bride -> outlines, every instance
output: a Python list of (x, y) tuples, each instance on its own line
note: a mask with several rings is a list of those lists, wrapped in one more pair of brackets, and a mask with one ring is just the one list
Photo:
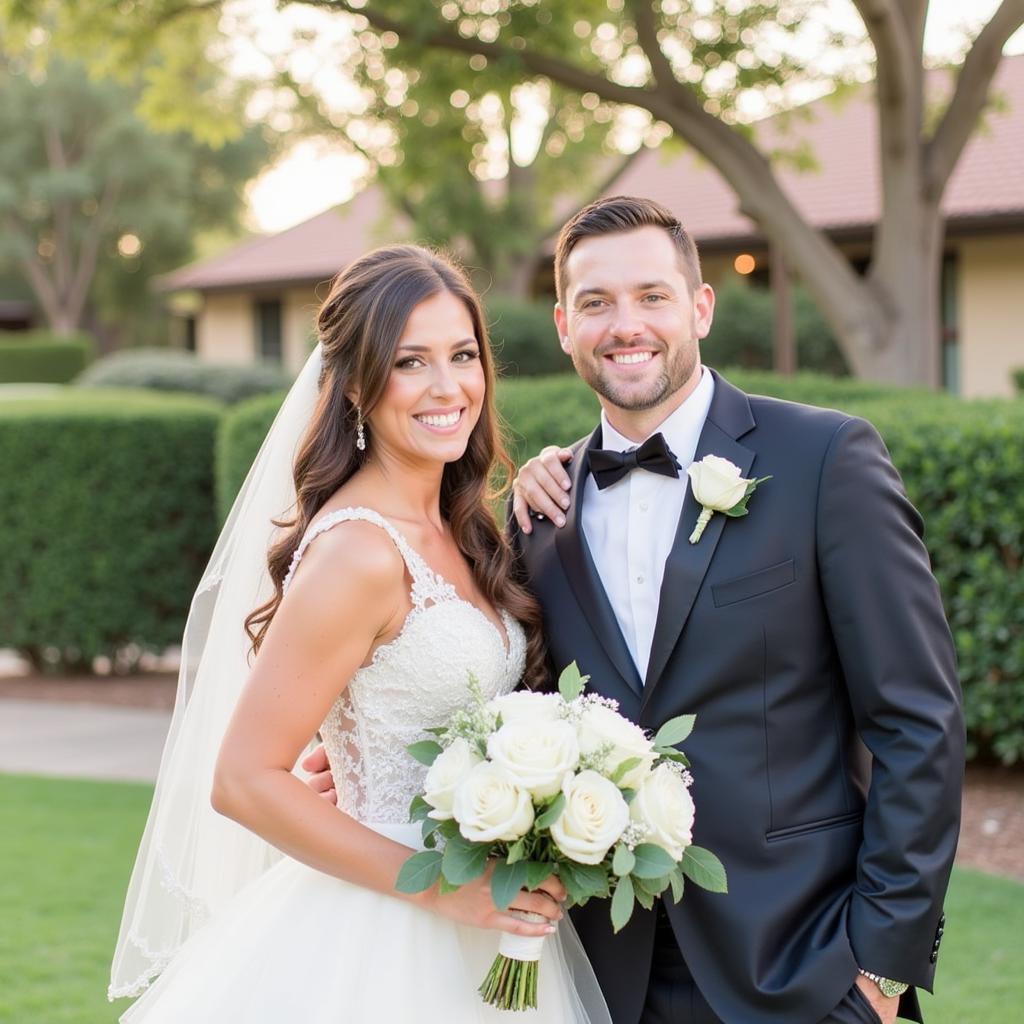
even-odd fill
[[(368, 254), (339, 275), (318, 317), (320, 344), (292, 389), (240, 493), (193, 602), (185, 635), (178, 699), (147, 828), (131, 882), (113, 967), (110, 998), (141, 994), (121, 1021), (262, 1024), (393, 1021), (485, 1022), (502, 1016), (476, 994), (503, 933), (549, 935), (541, 965), (537, 1022), (608, 1022), (599, 989), (559, 903), (565, 892), (554, 877), (538, 892), (521, 891), (507, 914), (494, 907), (487, 876), (454, 892), (397, 893), (394, 887), (401, 865), (419, 844), (419, 826), (407, 822), (408, 803), (421, 787), (425, 770), (404, 750), (466, 701), (471, 673), (489, 697), (545, 680), (538, 608), (511, 572), (511, 556), (485, 502), (492, 467), (509, 462), (501, 447), (494, 404), (492, 359), (478, 299), (462, 274), (432, 251), (395, 245)], [(338, 787), (337, 807), (312, 791), (293, 771), (299, 756), (319, 731)], [(293, 517), (272, 534), (271, 517), (290, 507)], [(523, 921), (516, 912), (541, 913), (545, 923)]]

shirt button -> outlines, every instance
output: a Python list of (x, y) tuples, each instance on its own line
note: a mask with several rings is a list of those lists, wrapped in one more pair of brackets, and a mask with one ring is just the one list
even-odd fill
[(639, 509), (642, 513), (648, 511), (648, 503), (645, 501), (641, 501), (639, 504)]
[(646, 578), (642, 575), (640, 575), (636, 577), (636, 582), (639, 584), (643, 584)]

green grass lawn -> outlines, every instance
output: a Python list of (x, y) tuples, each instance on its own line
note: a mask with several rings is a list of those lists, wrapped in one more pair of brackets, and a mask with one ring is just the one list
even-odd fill
[[(149, 804), (151, 788), (146, 786), (0, 776), (0, 1024), (112, 1024), (127, 1002), (112, 1007), (105, 998), (109, 963), (130, 868)], [(1017, 1024), (1024, 1004), (1024, 885), (968, 871), (957, 871), (946, 904), (947, 919), (936, 996), (923, 996), (927, 1024)]]

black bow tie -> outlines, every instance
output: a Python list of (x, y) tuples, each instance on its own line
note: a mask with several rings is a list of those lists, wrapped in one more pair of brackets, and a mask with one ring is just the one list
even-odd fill
[(589, 466), (598, 489), (604, 489), (620, 480), (634, 469), (639, 468), (655, 473), (671, 477), (678, 477), (681, 467), (675, 456), (666, 444), (664, 437), (661, 433), (656, 433), (637, 448), (630, 451), (621, 452), (612, 450), (592, 449), (589, 453)]

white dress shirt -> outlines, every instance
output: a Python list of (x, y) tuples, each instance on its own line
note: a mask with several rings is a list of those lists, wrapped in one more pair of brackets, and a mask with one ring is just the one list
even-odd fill
[[(642, 680), (646, 677), (655, 627), (665, 563), (673, 543), (688, 484), (686, 469), (692, 462), (714, 393), (714, 378), (705, 368), (697, 388), (653, 433), (661, 433), (682, 467), (679, 478), (668, 477), (637, 468), (604, 490), (599, 490), (591, 475), (586, 479), (581, 519), (584, 536), (621, 631)], [(640, 446), (617, 432), (602, 413), (602, 448), (625, 452)]]

